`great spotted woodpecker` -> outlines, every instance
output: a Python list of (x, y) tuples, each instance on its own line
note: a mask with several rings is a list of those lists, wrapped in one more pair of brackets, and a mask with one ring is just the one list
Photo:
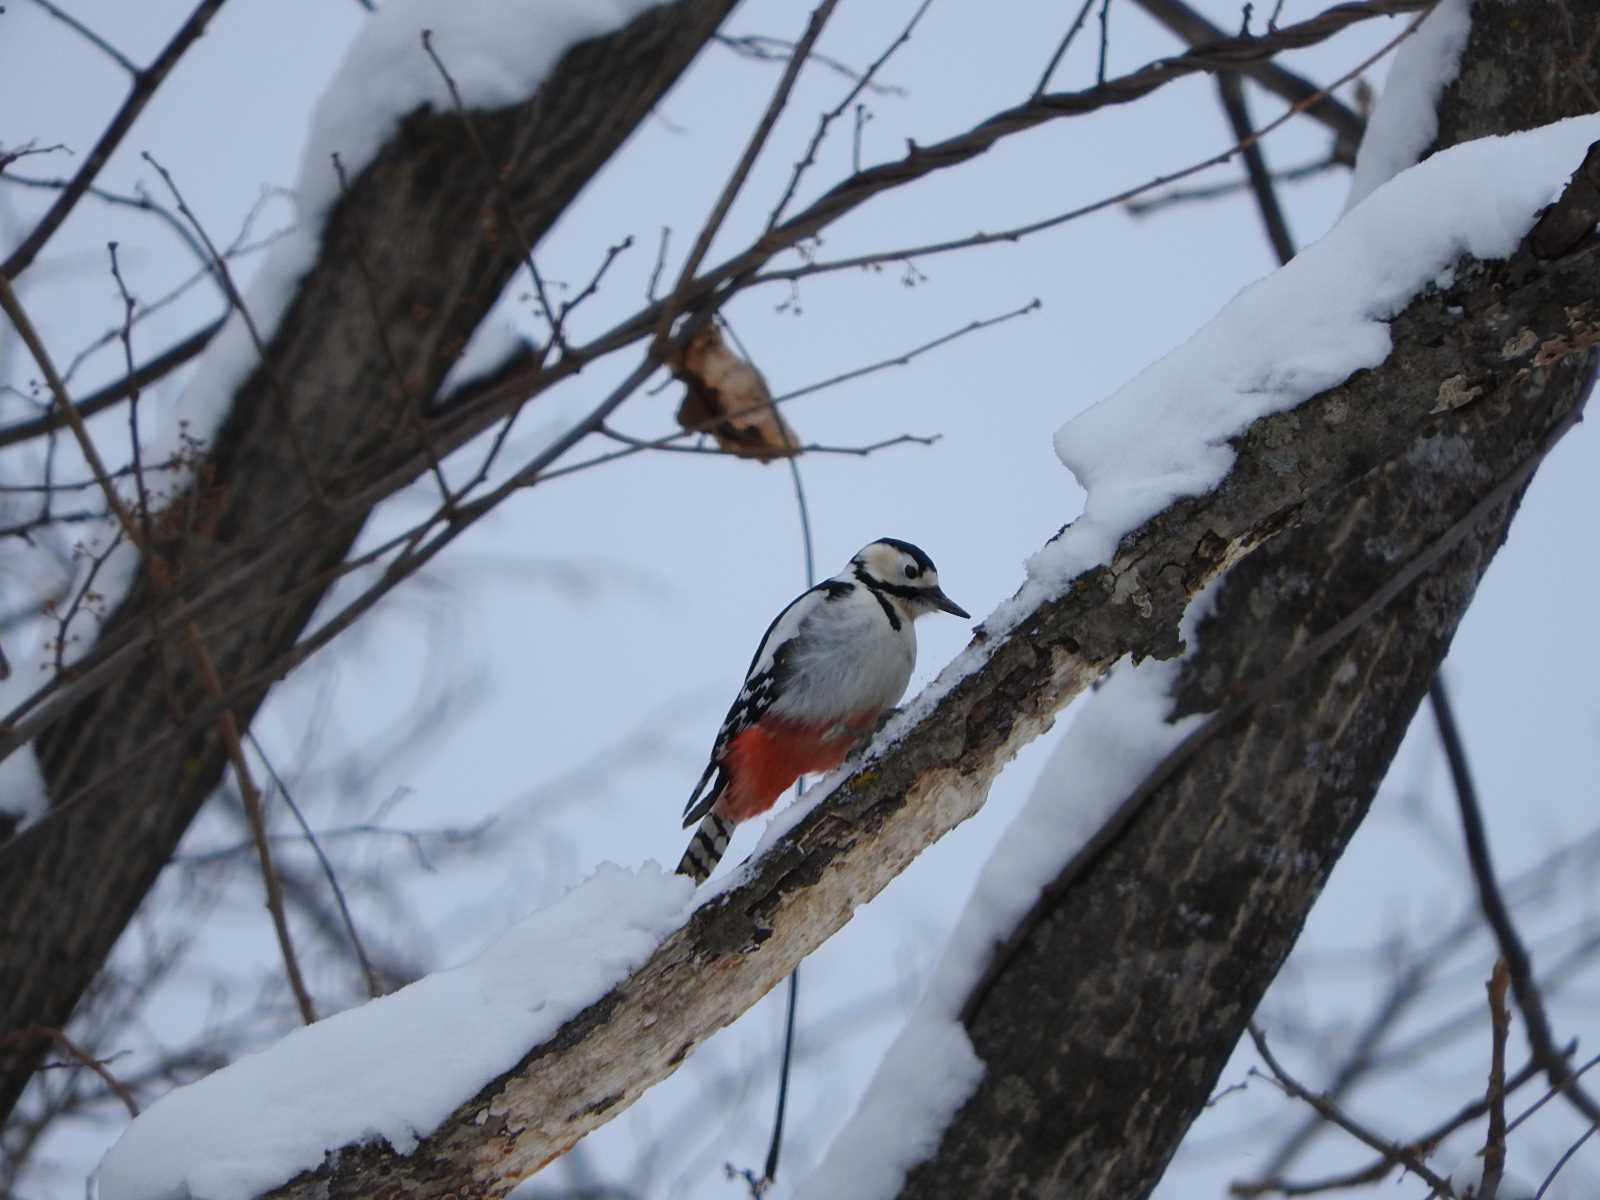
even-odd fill
[(916, 650), (914, 619), (937, 609), (968, 619), (969, 614), (943, 594), (934, 564), (920, 548), (903, 541), (885, 537), (862, 548), (839, 574), (801, 594), (774, 618), (756, 651), (743, 684), (716, 737), (709, 764), (685, 807), (684, 828), (701, 821), (676, 871), (702, 883), (724, 854), (734, 826), (767, 810), (800, 775), (832, 770), (874, 729), (902, 694), (912, 673)]

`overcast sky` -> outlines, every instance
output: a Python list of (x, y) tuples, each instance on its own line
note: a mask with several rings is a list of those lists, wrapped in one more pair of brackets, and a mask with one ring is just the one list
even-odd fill
[[(788, 468), (666, 452), (550, 482), (509, 502), (267, 703), (256, 731), (307, 791), (405, 828), (468, 826), (492, 816), (517, 835), (419, 874), (404, 845), (343, 845), (343, 855), (391, 855), (409, 906), (435, 934), (417, 953), (451, 965), (604, 862), (676, 861), (684, 845), (678, 814), (766, 622), (807, 581)], [(797, 401), (787, 417), (804, 440), (853, 447), (904, 433), (941, 435), (938, 444), (802, 460), (820, 575), (881, 534), (913, 540), (934, 556), (946, 591), (979, 618), (1018, 586), (1022, 561), (1080, 509), (1081, 493), (1051, 451), (1053, 430), (1176, 345), (1274, 262), (1245, 197), (1135, 219), (1115, 208), (1031, 239), (870, 273), (848, 273), (742, 295), (727, 316), (779, 394), (1041, 299), (1042, 310), (942, 348), (912, 364)], [(1589, 531), (1598, 496), (1589, 433), (1579, 430), (1543, 467), (1447, 663), (1504, 876), (1594, 824), (1600, 721), (1587, 628), (1599, 581)], [(229, 240), (262, 190), (293, 184), (308, 112), (365, 17), (355, 0), (227, 5), (100, 178), (109, 189), (160, 188), (139, 151), (166, 164), (216, 239)], [(932, 849), (808, 962), (784, 1180), (798, 1178), (846, 1118), (960, 907), (985, 854), (1034, 781), (1055, 734), (1028, 748), (1000, 778), (984, 811)], [(1050, 216), (1214, 153), (1231, 142), (1211, 81), (1193, 78), (1141, 103), (1012, 138), (978, 162), (873, 202), (826, 236), (826, 257), (963, 235)], [(1466, 906), (1459, 843), (1425, 709), (1374, 809), (1312, 918), (1299, 954), (1265, 1005), (1270, 1026), (1352, 1023), (1387, 977), (1358, 960), (1388, 937), (1425, 938)], [(721, 185), (779, 69), (711, 48), (539, 249), (545, 275), (581, 287), (613, 242), (636, 239), (576, 324), (594, 332), (639, 304), (663, 224), (680, 256)], [(720, 1164), (757, 1167), (764, 1156), (782, 1004), (777, 992), (586, 1145), (584, 1164), (621, 1183), (648, 1171), (650, 1197), (740, 1195)], [(867, 163), (952, 133), (1029, 93), (1075, 5), (1017, 0), (1004, 6), (937, 3), (882, 77), (899, 91), (872, 97), (860, 149)], [(23, 297), (60, 359), (121, 318), (103, 244), (118, 239), (132, 290), (152, 298), (188, 273), (193, 262), (156, 221), (85, 203), (24, 282)], [(0, 15), (0, 141), (89, 146), (127, 86), (118, 69), (58, 23), (21, 0)], [(1215, 1196), (1259, 1163), (1250, 1132), (1288, 1107), (1258, 1083), (1203, 1116), (1157, 1196)], [(718, 247), (730, 251), (761, 226), (816, 121), (849, 84), (823, 67), (810, 68)], [(1362, 1110), (1375, 1119), (1441, 1115), (1481, 1087), (1487, 1036)], [(244, 972), (277, 966), (270, 925), (247, 878), (190, 954)], [(137, 61), (147, 61), (188, 13), (186, 2), (81, 0), (69, 8)], [(524, 458), (601, 394), (633, 359), (594, 367), (525, 413), (507, 455)], [(895, 37), (913, 3), (843, 4), (820, 48), (861, 65)], [(151, 1000), (140, 1036), (184, 1041), (213, 1014), (199, 969)], [(1349, 177), (1336, 171), (1283, 189), (1296, 238), (1309, 243), (1336, 219)], [(1131, 7), (1112, 6), (1108, 74), (1180, 49)], [(1317, 80), (1345, 72), (1400, 27), (1382, 21), (1285, 61)], [(355, 779), (318, 772), (395, 729), (451, 687), (429, 730)], [(51, 1146), (61, 1168), (35, 1194), (71, 1196), (120, 1126), (110, 1124)], [(204, 286), (142, 327), (140, 349), (162, 348), (218, 311)], [(1593, 972), (1551, 1001), (1557, 1031), (1594, 1040), (1600, 981)], [(921, 623), (916, 689), (966, 642), (968, 625), (940, 615)], [(727, 31), (798, 37), (802, 7), (751, 0), (736, 11)], [(670, 432), (679, 387), (631, 401), (617, 423), (638, 436)], [(1321, 128), (1293, 123), (1265, 143), (1273, 165), (1298, 164), (1327, 151)], [(1479, 1005), (1490, 953), (1480, 941), (1432, 1014)], [(1098, 47), (1093, 23), (1057, 71), (1057, 87), (1091, 84)], [(813, 195), (851, 169), (847, 121), (801, 192)], [(431, 494), (420, 484), (375, 517), (367, 541), (420, 516)], [(39, 201), (0, 188), (0, 237), (13, 240)], [(1576, 916), (1600, 901), (1592, 879), (1536, 954), (1570, 945)], [(1522, 1171), (1537, 1178), (1561, 1139), (1533, 1129)], [(115, 347), (78, 374), (78, 393), (118, 373)], [(226, 825), (202, 819), (186, 850), (233, 839)], [(1348, 1145), (1330, 1145), (1321, 1166), (1363, 1161)], [(1237, 26), (1234, 6), (1205, 2), (1218, 25)], [(68, 160), (33, 159), (32, 174), (67, 173)], [(1276, 116), (1280, 103), (1251, 91), (1258, 118)], [(262, 211), (266, 229), (291, 216), (279, 200)], [(182, 380), (151, 395), (148, 412), (170, 403)], [(8, 481), (27, 468), (12, 451), (0, 466)], [(6, 378), (28, 375), (7, 342)], [(502, 320), (526, 320), (519, 288)], [(1285, 21), (1323, 7), (1289, 0)], [(729, 856), (747, 853), (758, 832), (745, 830)], [(31, 569), (6, 547), (6, 569)], [(0, 396), (0, 422), (20, 411)]]

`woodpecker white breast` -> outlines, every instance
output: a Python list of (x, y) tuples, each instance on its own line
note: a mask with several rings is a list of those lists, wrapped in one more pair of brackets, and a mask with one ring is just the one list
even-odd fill
[(920, 548), (888, 537), (865, 545), (838, 575), (801, 594), (774, 619), (758, 647), (743, 684), (718, 733), (710, 761), (685, 809), (685, 826), (704, 818), (677, 870), (702, 881), (720, 859), (734, 825), (767, 809), (800, 775), (833, 769), (868, 735), (904, 692), (915, 662), (914, 619), (936, 609), (964, 617), (970, 616), (942, 592), (934, 564)]

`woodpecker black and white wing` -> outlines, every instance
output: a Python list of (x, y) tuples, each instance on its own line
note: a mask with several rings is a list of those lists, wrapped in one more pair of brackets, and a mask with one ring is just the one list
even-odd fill
[(715, 739), (710, 761), (685, 806), (684, 821), (686, 828), (710, 812), (727, 780), (719, 774), (715, 784), (706, 790), (732, 741), (742, 732), (758, 722), (784, 694), (790, 673), (789, 662), (795, 645), (819, 609), (831, 601), (844, 598), (856, 590), (856, 584), (832, 578), (801, 594), (781, 611), (769, 625), (754, 654), (741, 689), (727, 713)]

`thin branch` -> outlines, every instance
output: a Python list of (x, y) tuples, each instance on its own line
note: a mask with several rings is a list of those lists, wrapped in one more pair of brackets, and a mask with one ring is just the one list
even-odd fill
[(1103, 86), (1105, 82), (1109, 40), (1109, 9), (1111, 0), (1102, 0), (1099, 16), (1100, 31), (1098, 60), (1096, 80), (1097, 85)]
[(1247, 1029), (1258, 1053), (1271, 1073), (1270, 1077), (1285, 1093), (1306, 1103), (1327, 1120), (1379, 1153), (1398, 1162), (1432, 1188), (1430, 1195), (1454, 1200), (1455, 1194), (1448, 1181), (1434, 1172), (1408, 1147), (1381, 1136), (1352, 1118), (1336, 1105), (1306, 1088), (1286, 1072), (1273, 1055), (1260, 1028), (1252, 1021)]
[(1534, 1200), (1543, 1200), (1556, 1178), (1582, 1146), (1600, 1130), (1600, 1125), (1592, 1124), (1562, 1154), (1545, 1177), (1535, 1195)]
[(800, 71), (839, 0), (823, 0), (810, 15), (807, 27), (769, 100), (764, 112), (698, 234), (682, 267), (672, 294), (663, 307), (657, 325), (657, 341), (663, 340), (677, 314), (682, 309), (695, 274), (769, 136), (791, 93)]
[(79, 169), (35, 227), (0, 267), (0, 276), (13, 280), (29, 266), (77, 203), (181, 57), (202, 34), (224, 0), (202, 0), (151, 65), (135, 74), (130, 93)]
[[(1229, 1195), (1248, 1199), (1270, 1195), (1296, 1197), (1343, 1191), (1380, 1182), (1401, 1163), (1386, 1153), (1381, 1153), (1368, 1164), (1344, 1173), (1301, 1182), (1287, 1181), (1275, 1175), (1253, 1181), (1237, 1181), (1230, 1185)], [(1483, 1117), (1490, 1107), (1486, 1096), (1466, 1104), (1453, 1115), (1405, 1143), (1406, 1148), (1419, 1158), (1424, 1158), (1451, 1133)], [(1512, 1094), (1543, 1072), (1537, 1060), (1531, 1060), (1505, 1082), (1506, 1095)], [(1321, 1094), (1332, 1102), (1338, 1103), (1338, 1092), (1332, 1087)], [(1311, 1121), (1319, 1129), (1323, 1122), (1313, 1114)]]
[(1222, 74), (1217, 76), (1219, 98), (1234, 136), (1241, 147), (1248, 181), (1269, 240), (1280, 265), (1289, 262), (1296, 252), (1293, 239), (1283, 212), (1258, 139), (1254, 137), (1243, 81), (1237, 74)]
[(1041, 75), (1038, 84), (1030, 95), (1035, 99), (1043, 95), (1058, 65), (1084, 25), (1094, 0), (1084, 0), (1075, 19), (1070, 25), (1055, 50)]
[(283, 799), (317, 858), (324, 876), (334, 896), (343, 926), (360, 965), (368, 988), (369, 997), (375, 998), (384, 993), (382, 983), (369, 957), (332, 864), (314, 831), (254, 732), (247, 731), (246, 735), (266, 769), (278, 793)]
[[(1250, 180), (1244, 179), (1217, 184), (1174, 189), (1162, 195), (1145, 200), (1134, 200), (1126, 203), (1123, 208), (1130, 216), (1141, 217), (1175, 205), (1219, 199), (1250, 188)], [(1272, 171), (1269, 177), (1274, 184), (1299, 182), (1328, 172), (1341, 165), (1330, 156), (1322, 156), (1296, 166)]]
[[(1508, 1134), (1514, 1132), (1548, 1103), (1562, 1094), (1559, 1088), (1550, 1087), (1541, 1098), (1532, 1104), (1508, 1124)], [(1600, 1065), (1600, 1053), (1583, 1062), (1573, 1073), (1574, 1078), (1581, 1078), (1589, 1071)], [(1576, 1041), (1567, 1048), (1569, 1057), (1576, 1050)]]
[(788, 402), (892, 367), (909, 365), (914, 360), (934, 350), (973, 333), (1017, 319), (1042, 309), (1042, 300), (1035, 298), (1026, 304), (997, 316), (972, 320), (960, 328), (921, 344), (897, 356), (846, 371), (795, 389), (774, 398), (774, 403)]
[(768, 233), (777, 225), (807, 171), (816, 161), (816, 156), (831, 126), (870, 84), (878, 72), (909, 39), (933, 0), (922, 0), (900, 33), (869, 66), (865, 72), (834, 108), (822, 114), (812, 138), (802, 158), (795, 163), (789, 182), (770, 214), (766, 228)]
[(111, 59), (136, 80), (140, 72), (136, 64), (100, 34), (49, 0), (33, 0), (36, 4), (57, 20), (70, 28)]
[(0, 272), (0, 311), (4, 311), (13, 324), (44, 376), (55, 403), (78, 445), (112, 511), (128, 537), (137, 544), (141, 540), (132, 516), (111, 482), (106, 468), (43, 343), (16, 295), (7, 276)]
[(1491, 1017), (1491, 1063), (1487, 1091), (1489, 1118), (1482, 1158), (1484, 1162), (1478, 1192), (1485, 1200), (1495, 1200), (1504, 1175), (1507, 1131), (1505, 1109), (1506, 1088), (1505, 1065), (1505, 1051), (1509, 1033), (1510, 1015), (1505, 1003), (1510, 976), (1505, 962), (1502, 958), (1496, 964), (1486, 988)]
[[(674, 439), (692, 436), (701, 430), (680, 430), (660, 438), (652, 439), (639, 438), (626, 434), (604, 424), (597, 432), (608, 439), (642, 450), (657, 450), (668, 453), (691, 454), (721, 457), (743, 457), (716, 446), (672, 445)], [(941, 434), (919, 435), (906, 433), (859, 446), (835, 446), (810, 443), (794, 445), (795, 455), (820, 454), (865, 457), (882, 450), (904, 445), (932, 446), (941, 440)], [(726, 419), (718, 414), (717, 420)]]
[(665, 262), (667, 251), (670, 243), (671, 227), (663, 225), (660, 230), (657, 255), (648, 282), (645, 296), (647, 303), (653, 303), (656, 298), (656, 291)]
[[(237, 720), (231, 708), (224, 708), (216, 721), (238, 783), (262, 871), (266, 900), (289, 984), (305, 1025), (313, 1024), (317, 1019), (313, 1003), (305, 985), (287, 922), (280, 881), (273, 866), (270, 843), (266, 831), (262, 802), (243, 752)], [(197, 625), (190, 621), (185, 631), (205, 689), (215, 701), (223, 699), (224, 690), (213, 661), (202, 643)]]
[(562, 325), (575, 309), (589, 298), (596, 294), (605, 275), (617, 258), (631, 248), (634, 242), (632, 235), (626, 235), (622, 241), (609, 246), (602, 261), (586, 286), (582, 289), (570, 300), (562, 303), (559, 316)]
[(104, 1063), (87, 1053), (61, 1030), (43, 1026), (35, 1025), (0, 1036), (0, 1045), (8, 1044), (19, 1045), (25, 1042), (40, 1039), (51, 1041), (78, 1063), (94, 1072), (123, 1104), (131, 1117), (137, 1117), (140, 1110), (130, 1090), (111, 1073)]
[[(47, 379), (51, 392), (74, 434), (126, 538), (148, 557), (149, 547), (142, 530), (112, 484), (105, 467), (42, 342), (6, 277), (0, 274), (0, 307), (9, 317)], [(290, 938), (260, 812), (260, 800), (240, 747), (238, 726), (231, 708), (224, 706), (215, 718), (235, 770), (256, 837), (268, 894), (268, 899), (291, 987), (308, 1025), (316, 1019), (304, 985)], [(223, 688), (209, 655), (201, 641), (197, 624), (191, 619), (184, 628), (203, 681), (215, 702), (223, 699)], [(165, 591), (163, 571), (153, 569), (148, 575), (157, 591)]]
[(1575, 1079), (1569, 1062), (1556, 1045), (1529, 954), (1507, 908), (1497, 881), (1475, 786), (1462, 740), (1447, 693), (1436, 681), (1430, 690), (1430, 700), (1454, 785), (1469, 863), (1483, 910), (1510, 973), (1512, 991), (1523, 1020), (1529, 1044), (1546, 1071), (1549, 1080), (1590, 1123), (1600, 1122), (1600, 1108)]
[[(765, 35), (736, 35), (714, 34), (712, 40), (737, 54), (757, 61), (772, 62), (788, 61), (793, 55), (796, 45), (793, 41)], [(863, 79), (863, 73), (838, 59), (813, 49), (810, 56), (811, 60), (834, 71), (845, 78), (855, 81)], [(869, 79), (865, 89), (877, 95), (892, 96), (906, 96), (906, 88)]]

